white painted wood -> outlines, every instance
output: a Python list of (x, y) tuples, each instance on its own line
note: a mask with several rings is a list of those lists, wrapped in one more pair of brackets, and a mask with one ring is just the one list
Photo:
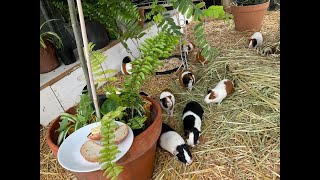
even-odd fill
[(46, 126), (62, 112), (64, 112), (64, 111), (60, 105), (53, 92), (50, 87), (47, 87), (40, 91), (40, 124), (43, 124), (41, 125)]
[(86, 82), (84, 81), (78, 80), (79, 76), (83, 75), (83, 71), (82, 68), (78, 68), (62, 79), (51, 86), (53, 91), (56, 95), (59, 101), (65, 110), (73, 106), (80, 101), (80, 96), (83, 88), (86, 84)]
[(42, 74), (40, 74), (40, 87), (51, 80), (52, 79), (53, 79), (61, 74), (66, 71), (72, 68), (80, 63), (80, 61), (75, 61), (77, 62), (68, 65), (64, 65), (63, 63), (56, 69), (50, 72)]

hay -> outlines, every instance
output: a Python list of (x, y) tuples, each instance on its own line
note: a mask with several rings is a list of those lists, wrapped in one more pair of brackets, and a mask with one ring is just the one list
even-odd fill
[(47, 128), (45, 127), (41, 127), (40, 130), (40, 179), (43, 180), (65, 180), (67, 179), (74, 180), (76, 179), (70, 171), (63, 169), (57, 160), (52, 153), (50, 148), (49, 147), (46, 142), (45, 135)]
[[(203, 128), (200, 139), (200, 144), (192, 150), (194, 160), (192, 165), (186, 167), (176, 159), (161, 149), (157, 149), (157, 159), (153, 179), (160, 179), (163, 177), (173, 179), (265, 179), (272, 179), (279, 178), (280, 153), (280, 83), (279, 79), (280, 71), (280, 65), (279, 61), (275, 61), (270, 58), (258, 56), (254, 51), (249, 51), (245, 49), (227, 52), (215, 61), (208, 64), (204, 67), (200, 65), (194, 70), (196, 75), (197, 81), (194, 88), (191, 93), (180, 87), (177, 81), (171, 82), (171, 88), (176, 96), (176, 104), (173, 118), (167, 118), (166, 114), (163, 114), (163, 120), (179, 132), (178, 133), (183, 134), (183, 127), (181, 118), (183, 109), (186, 103), (192, 100), (199, 102), (205, 109)], [(219, 80), (226, 78), (234, 81), (236, 85), (234, 93), (223, 101), (220, 105), (214, 105), (211, 109), (206, 105), (203, 100), (208, 88), (213, 88)], [(171, 174), (179, 174), (179, 176), (174, 176)]]
[[(169, 124), (181, 134), (183, 134), (182, 119), (182, 111), (186, 103), (193, 99), (197, 101), (205, 108), (204, 121), (199, 145), (191, 149), (193, 157), (193, 163), (189, 166), (185, 166), (169, 153), (160, 148), (156, 149), (156, 160), (152, 179), (246, 179), (280, 179), (280, 80), (280, 56), (262, 56), (254, 50), (247, 49), (247, 38), (253, 32), (238, 32), (233, 29), (233, 24), (228, 25), (221, 21), (211, 21), (206, 23), (207, 29), (206, 33), (209, 43), (220, 50), (219, 58), (203, 66), (195, 62), (195, 58), (198, 48), (189, 54), (188, 58), (191, 70), (195, 72), (197, 81), (191, 93), (181, 88), (178, 82), (178, 75), (174, 74), (151, 77), (141, 89), (158, 100), (161, 89), (170, 88), (176, 96), (176, 104), (174, 117), (169, 117), (163, 112), (163, 121)], [(57, 179), (62, 180), (75, 179), (71, 172), (63, 169), (52, 155), (45, 141), (45, 128), (40, 128), (40, 179)], [(203, 100), (208, 88), (212, 88), (222, 78), (228, 78), (236, 83), (235, 92), (223, 101), (220, 106), (215, 105), (210, 109)], [(267, 43), (279, 43), (279, 12), (266, 12), (261, 31)], [(123, 75), (117, 74), (119, 81), (112, 83), (118, 87), (124, 80)], [(192, 33), (193, 22), (188, 27), (188, 31)], [(188, 37), (193, 38), (190, 34)]]

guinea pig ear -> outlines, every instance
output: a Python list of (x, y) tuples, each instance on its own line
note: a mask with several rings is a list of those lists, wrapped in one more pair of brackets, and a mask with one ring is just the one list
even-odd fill
[(212, 91), (209, 97), (209, 99), (213, 100), (214, 99), (216, 98), (215, 93), (216, 92)]

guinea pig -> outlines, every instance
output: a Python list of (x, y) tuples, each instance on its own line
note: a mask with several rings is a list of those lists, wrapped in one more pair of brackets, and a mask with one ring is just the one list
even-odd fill
[(128, 75), (132, 74), (131, 70), (132, 68), (132, 64), (130, 63), (131, 61), (130, 56), (129, 58), (128, 56), (124, 58), (122, 62), (121, 69), (122, 74), (127, 75)]
[(184, 87), (188, 88), (189, 91), (191, 91), (193, 86), (195, 83), (195, 77), (192, 71), (189, 70), (185, 70), (180, 74), (179, 79), (180, 85)]
[(202, 49), (197, 53), (196, 57), (196, 61), (201, 63), (203, 65), (208, 63), (209, 62), (205, 60), (205, 59), (201, 54), (201, 52), (204, 50)]
[(227, 79), (225, 79), (218, 82), (218, 83), (214, 89), (212, 89), (208, 90), (208, 94), (205, 96), (204, 101), (208, 104), (216, 103), (220, 104), (223, 99), (229, 95), (234, 91), (234, 83), (231, 81)]
[(249, 48), (255, 48), (262, 45), (263, 41), (263, 38), (261, 33), (260, 32), (256, 32), (250, 37), (249, 42)]
[(160, 95), (160, 104), (163, 109), (167, 111), (168, 115), (173, 116), (175, 102), (175, 98), (173, 94), (172, 95), (172, 91), (166, 88), (166, 89), (163, 90)]
[(187, 144), (192, 147), (194, 147), (198, 142), (199, 144), (199, 138), (201, 131), (202, 118), (203, 116), (204, 111), (202, 107), (198, 102), (192, 101), (188, 103), (187, 104), (183, 111), (183, 115), (182, 120), (183, 118), (183, 123), (185, 135), (187, 138)]
[(162, 123), (162, 128), (159, 140), (159, 143), (160, 147), (174, 155), (178, 157), (179, 160), (183, 163), (187, 165), (190, 165), (192, 162), (192, 156), (188, 145), (186, 144), (185, 143), (184, 139), (173, 129), (168, 125), (164, 123)]
[(187, 54), (191, 52), (193, 49), (194, 51), (195, 45), (193, 42), (186, 41), (188, 42), (184, 45), (181, 45), (181, 48), (183, 53), (187, 53)]

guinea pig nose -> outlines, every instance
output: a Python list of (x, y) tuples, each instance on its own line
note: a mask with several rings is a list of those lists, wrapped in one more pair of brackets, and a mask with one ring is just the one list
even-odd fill
[(192, 164), (192, 160), (190, 160), (190, 161), (185, 164), (189, 165)]

